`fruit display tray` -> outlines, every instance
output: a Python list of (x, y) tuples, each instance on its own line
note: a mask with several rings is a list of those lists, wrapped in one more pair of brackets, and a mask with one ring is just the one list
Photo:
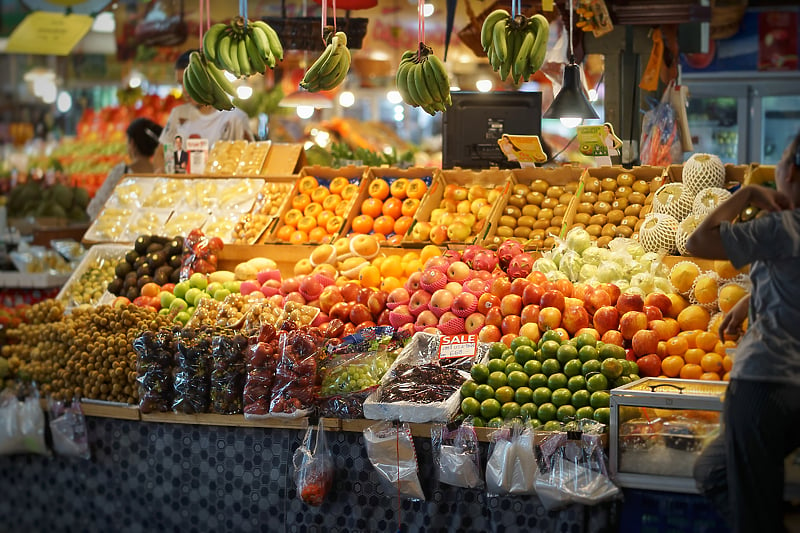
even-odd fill
[[(98, 244), (89, 248), (78, 265), (64, 284), (56, 297), (58, 301), (65, 301), (67, 308), (73, 307), (74, 303), (69, 296), (76, 284), (81, 283), (81, 277), (91, 268), (100, 261), (112, 261), (116, 262), (124, 260), (125, 254), (130, 250), (130, 246), (119, 244)], [(107, 290), (103, 297), (94, 304), (98, 305), (108, 295)]]

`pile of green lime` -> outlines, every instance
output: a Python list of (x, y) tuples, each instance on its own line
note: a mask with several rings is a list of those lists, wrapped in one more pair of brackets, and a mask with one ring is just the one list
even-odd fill
[(610, 389), (624, 385), (639, 378), (637, 363), (625, 360), (625, 350), (619, 346), (598, 341), (591, 333), (582, 333), (571, 339), (563, 339), (554, 331), (546, 331), (537, 343), (524, 336), (515, 337), (508, 346), (501, 342), (493, 343), (489, 350), (487, 364), (475, 364), (471, 371), (471, 378), (461, 386), (461, 413), (473, 417), (475, 426), (499, 427), (505, 422), (516, 420), (526, 422), (534, 428), (542, 426), (544, 430), (557, 430), (567, 421), (587, 418), (608, 424), (610, 417)]

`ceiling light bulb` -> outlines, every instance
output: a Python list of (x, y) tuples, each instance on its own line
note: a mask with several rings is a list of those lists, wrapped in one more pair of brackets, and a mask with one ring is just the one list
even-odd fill
[(563, 117), (559, 119), (563, 126), (567, 128), (575, 128), (582, 123), (582, 118), (578, 117)]
[(598, 97), (598, 93), (596, 89), (589, 89), (587, 94), (590, 101), (593, 102), (597, 101)]
[(303, 119), (307, 119), (314, 115), (314, 106), (307, 106), (301, 105), (296, 107), (296, 112), (299, 118)]
[(355, 98), (354, 94), (350, 91), (343, 91), (339, 96), (339, 104), (343, 107), (348, 108), (352, 106), (355, 102)]

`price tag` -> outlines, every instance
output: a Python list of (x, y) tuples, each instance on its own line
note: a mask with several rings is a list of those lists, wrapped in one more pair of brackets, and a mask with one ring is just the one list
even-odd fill
[(441, 336), (440, 340), (439, 353), (439, 359), (444, 359), (468, 357), (473, 357), (477, 355), (477, 347), (478, 337), (474, 334), (464, 334), (460, 335)]
[(28, 15), (13, 31), (8, 39), (6, 53), (18, 53), (67, 56), (90, 29), (94, 19), (87, 15), (72, 14), (68, 15), (52, 12), (37, 11)]

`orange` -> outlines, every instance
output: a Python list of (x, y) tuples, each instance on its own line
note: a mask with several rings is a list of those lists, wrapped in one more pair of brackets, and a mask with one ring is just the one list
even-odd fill
[(401, 200), (407, 197), (407, 189), (410, 181), (406, 178), (398, 178), (393, 181), (390, 186), (390, 192), (392, 196)]
[(701, 380), (714, 381), (720, 381), (721, 379), (719, 374), (715, 372), (704, 372), (700, 377)]
[(370, 197), (364, 200), (361, 205), (361, 213), (369, 216), (375, 218), (381, 215), (382, 213), (383, 202), (379, 199)]
[(422, 179), (416, 178), (409, 182), (406, 191), (408, 198), (420, 199), (424, 196), (427, 191), (427, 185)]
[(352, 230), (357, 233), (368, 234), (373, 228), (374, 220), (370, 215), (362, 214), (357, 216), (353, 219), (352, 226)]
[(344, 216), (348, 213), (348, 209), (350, 204), (350, 202), (343, 200), (343, 201), (337, 204), (334, 209), (334, 213), (338, 216)]
[(395, 277), (390, 276), (383, 278), (380, 284), (380, 290), (387, 292), (391, 292), (393, 290), (402, 286), (401, 280)]
[(395, 219), (389, 216), (383, 215), (378, 217), (374, 221), (373, 228), (375, 232), (380, 233), (386, 235), (394, 231)]
[(378, 268), (372, 265), (368, 265), (360, 269), (359, 274), (359, 280), (362, 286), (367, 287), (373, 287), (377, 288), (380, 284), (381, 280), (381, 276), (380, 272)]
[(329, 211), (333, 212), (338, 204), (342, 203), (342, 199), (340, 195), (335, 193), (329, 195), (323, 200), (322, 204), (323, 208)]
[(293, 244), (300, 244), (308, 242), (308, 234), (301, 230), (297, 230), (292, 233), (290, 237), (289, 242)]
[(278, 230), (276, 234), (277, 238), (283, 241), (289, 241), (292, 234), (295, 230), (295, 227), (288, 225), (282, 225)]
[(334, 234), (340, 230), (344, 220), (341, 216), (334, 216), (327, 222), (326, 226), (326, 231), (330, 234)]
[(684, 379), (699, 379), (703, 374), (703, 369), (697, 364), (691, 363), (687, 363), (681, 368), (679, 376)]
[(723, 341), (718, 341), (715, 345), (714, 349), (713, 351), (723, 356), (726, 354), (726, 353)]
[(696, 338), (700, 330), (685, 330), (680, 332), (679, 332), (678, 336), (686, 339), (688, 343), (688, 348), (696, 348), (697, 346), (696, 342)]
[(403, 215), (396, 219), (394, 227), (394, 232), (400, 236), (404, 236), (413, 222), (413, 217)]
[(723, 362), (722, 358), (719, 354), (713, 353), (708, 353), (702, 357), (700, 365), (705, 371), (719, 373), (717, 372), (723, 371)]
[(402, 260), (404, 264), (419, 259), (419, 253), (416, 251), (408, 251), (402, 256)]
[(372, 234), (375, 239), (380, 243), (384, 243), (388, 240), (385, 234), (378, 232), (373, 232)]
[(348, 183), (342, 190), (340, 194), (344, 200), (348, 200), (357, 195), (359, 191), (359, 186), (356, 184)]
[(302, 193), (306, 193), (310, 194), (313, 190), (319, 186), (318, 180), (313, 176), (305, 176), (299, 179), (298, 186), (298, 190)]
[(308, 204), (303, 211), (303, 215), (316, 218), (324, 209), (320, 203), (313, 202)]
[(314, 228), (309, 232), (309, 241), (311, 242), (320, 243), (326, 241), (329, 235), (324, 227), (318, 226)]
[(305, 193), (301, 193), (292, 198), (292, 207), (301, 211), (308, 205), (311, 203), (311, 199), (309, 195)]
[(342, 190), (350, 183), (344, 176), (339, 176), (332, 179), (329, 186), (330, 192), (333, 194), (341, 194)]
[(404, 234), (400, 234), (396, 233), (387, 238), (387, 244), (393, 246), (400, 246), (402, 243), (402, 239), (403, 241)]
[(387, 256), (381, 263), (379, 268), (381, 275), (385, 277), (390, 276), (398, 278), (404, 274), (404, 268), (402, 262), (402, 256)]
[(413, 198), (406, 198), (402, 203), (401, 210), (401, 214), (405, 216), (414, 216), (420, 204), (420, 200)]
[(396, 220), (402, 215), (401, 209), (403, 201), (397, 198), (391, 197), (387, 198), (383, 204), (382, 210), (382, 214), (385, 215), (390, 216)]
[(702, 359), (706, 353), (702, 350), (698, 348), (689, 348), (683, 355), (684, 360), (688, 363), (700, 364)]
[(325, 186), (321, 186), (314, 189), (311, 193), (311, 197), (312, 201), (316, 202), (321, 204), (327, 196), (331, 194), (329, 190)]
[(722, 380), (725, 381), (730, 381), (730, 372), (727, 372), (723, 375)]
[(671, 338), (666, 341), (666, 350), (668, 355), (673, 356), (682, 356), (689, 349), (688, 340), (684, 337), (677, 336)]
[(683, 359), (677, 355), (671, 355), (662, 360), (661, 365), (662, 372), (668, 377), (678, 377), (685, 363)]
[(324, 210), (317, 215), (317, 225), (324, 228), (326, 227), (328, 221), (335, 216), (332, 211)]
[(376, 178), (369, 184), (368, 189), (368, 193), (370, 197), (377, 198), (381, 200), (386, 199), (389, 195), (390, 191), (389, 186), (387, 182), (381, 178)]
[(302, 212), (298, 209), (289, 209), (284, 216), (284, 223), (291, 226), (296, 227), (300, 219), (304, 216)]
[(722, 359), (722, 365), (725, 372), (730, 372), (732, 368), (733, 364), (733, 359), (730, 355), (725, 355)]
[(729, 348), (736, 348), (737, 344), (737, 343), (732, 340), (725, 340), (723, 344), (726, 349)]
[(161, 291), (161, 287), (157, 284), (153, 282), (148, 282), (143, 285), (140, 292), (141, 296), (151, 297), (155, 297), (159, 295)]
[(696, 340), (696, 344), (698, 348), (702, 349), (707, 352), (712, 352), (719, 341), (718, 335), (711, 331), (702, 331), (697, 334)]
[(317, 227), (317, 222), (315, 217), (309, 216), (303, 216), (298, 222), (297, 229), (306, 233), (310, 232), (313, 228)]
[(410, 261), (404, 261), (404, 275), (409, 276), (414, 272), (420, 271), (419, 272), (423, 271), (424, 267), (423, 263), (419, 259), (415, 259)]
[(710, 319), (710, 313), (704, 308), (696, 304), (694, 305), (690, 305), (678, 313), (677, 319), (682, 331), (691, 330), (706, 330)]
[(420, 260), (424, 263), (429, 259), (437, 256), (441, 256), (443, 252), (437, 245), (429, 244), (422, 248), (420, 252)]

